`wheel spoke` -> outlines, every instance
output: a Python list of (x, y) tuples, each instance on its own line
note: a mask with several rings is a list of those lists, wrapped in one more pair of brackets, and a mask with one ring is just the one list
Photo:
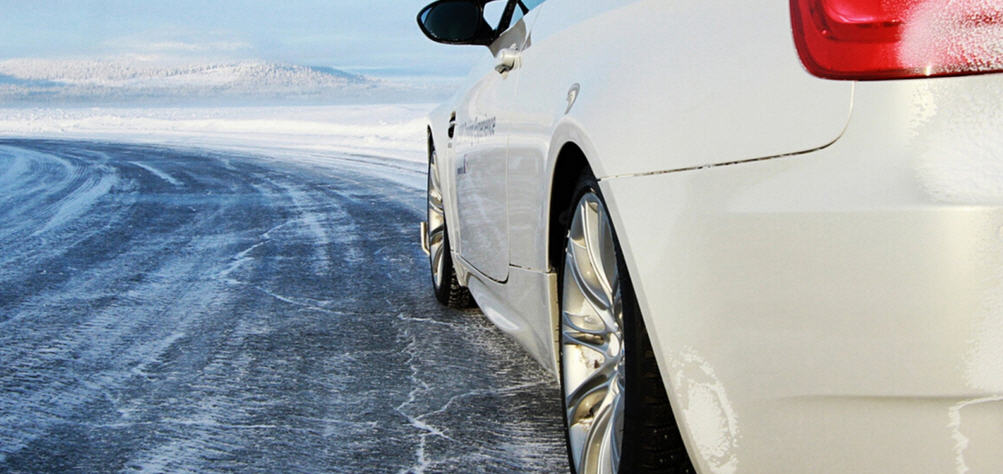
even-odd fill
[(592, 244), (596, 261), (600, 269), (599, 274), (604, 284), (604, 288), (611, 300), (616, 293), (619, 279), (616, 257), (615, 243), (609, 218), (604, 207), (600, 207), (598, 211), (599, 215), (599, 221), (597, 224), (595, 238)]
[(430, 158), (429, 175), (432, 182), (431, 188), (433, 188), (437, 191), (441, 189), (439, 176), (437, 162), (437, 153), (433, 150), (431, 153)]
[(614, 447), (614, 423), (618, 417), (615, 412), (619, 404), (619, 393), (610, 390), (595, 413), (594, 421), (589, 428), (588, 434), (585, 440), (585, 448), (583, 452), (583, 463), (585, 467), (584, 472), (611, 473), (616, 474), (614, 455), (614, 451), (619, 451), (619, 447)]
[(611, 385), (611, 380), (608, 373), (609, 365), (603, 364), (578, 385), (566, 398), (567, 414), (570, 426), (579, 423), (583, 419), (593, 417), (592, 408), (603, 400)]
[(437, 245), (432, 250), (431, 264), (433, 273), (433, 277), (436, 281), (436, 285), (440, 283), (440, 276), (442, 275), (442, 271), (444, 256), (444, 245)]
[(562, 333), (562, 343), (567, 344), (572, 344), (590, 349), (600, 354), (604, 357), (609, 357), (610, 355), (608, 342), (606, 343), (608, 332), (604, 331), (596, 333), (591, 333), (584, 330), (580, 330), (569, 321)]
[[(609, 424), (609, 445), (611, 449), (611, 459), (613, 466), (612, 472), (617, 472), (620, 458), (623, 436), (624, 410), (624, 401), (622, 385), (618, 391), (614, 405), (611, 414), (612, 418)], [(617, 381), (622, 384), (622, 379)]]
[(571, 274), (571, 288), (566, 278), (564, 284), (564, 302), (569, 310), (581, 301), (586, 305), (574, 314), (581, 314), (583, 319), (589, 319), (586, 312), (590, 313), (600, 320), (604, 326), (604, 332), (618, 331), (620, 325), (616, 322), (622, 315), (619, 305), (619, 294), (615, 294), (612, 301), (606, 301), (594, 292), (585, 280), (580, 271), (578, 265), (575, 261), (576, 257), (571, 249), (569, 249), (565, 269), (565, 275)]
[(593, 438), (598, 447), (597, 466), (596, 472), (616, 474), (618, 470), (619, 460), (619, 454), (621, 446), (620, 440), (621, 436), (618, 431), (622, 432), (622, 425), (616, 426), (622, 422), (622, 415), (623, 411), (621, 390), (614, 389), (610, 391), (599, 410), (597, 421), (592, 428), (592, 432), (596, 434)]
[(444, 211), (442, 206), (441, 197), (439, 194), (438, 190), (430, 190), (428, 200), (429, 207), (430, 212), (434, 212), (440, 215), (440, 216), (444, 214)]
[(430, 254), (430, 258), (433, 277), (437, 286), (440, 284), (440, 276), (442, 272), (444, 247), (445, 231), (444, 220), (440, 218), (436, 219), (434, 214), (430, 212), (429, 219), (428, 243)]
[(597, 288), (595, 282), (590, 281), (594, 271), (587, 259), (587, 252), (584, 247), (574, 242), (569, 242), (569, 247), (567, 253), (566, 275), (570, 271), (573, 281), (582, 295), (586, 297), (589, 303), (596, 308), (597, 312), (603, 312), (608, 311), (610, 304), (601, 290), (601, 288)]
[(430, 246), (435, 245), (441, 244), (444, 237), (445, 228), (442, 223), (434, 224), (436, 223), (430, 223), (430, 227), (428, 233), (428, 241)]
[(615, 257), (611, 263), (609, 256), (616, 257), (611, 246), (612, 240), (604, 209), (598, 200), (583, 200), (583, 238), (584, 247), (588, 253), (590, 266), (591, 264), (595, 277), (607, 301), (611, 301), (613, 292), (611, 282), (615, 280), (616, 274)]

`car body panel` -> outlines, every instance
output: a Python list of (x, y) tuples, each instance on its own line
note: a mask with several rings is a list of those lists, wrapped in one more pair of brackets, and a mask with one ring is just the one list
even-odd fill
[(508, 278), (509, 255), (507, 163), (509, 138), (517, 118), (513, 105), (522, 68), (518, 67), (503, 74), (496, 72), (494, 56), (507, 49), (523, 53), (531, 48), (530, 27), (538, 14), (537, 9), (519, 20), (490, 46), (481, 64), (472, 75), (475, 81), (458, 100), (455, 107), (455, 135), (451, 141), (452, 166), (448, 168), (455, 178), (454, 206), (459, 216), (457, 228), (459, 245), (457, 249), (466, 261), (492, 280), (503, 282)]
[(557, 281), (556, 274), (531, 271), (513, 267), (510, 272), (509, 281), (505, 284), (500, 284), (474, 272), (470, 274), (468, 287), (475, 298), (479, 307), (488, 319), (519, 342), (543, 367), (555, 374), (558, 373), (557, 365), (556, 340), (558, 319), (557, 300)]
[(455, 133), (452, 143), (456, 162), (450, 171), (455, 172), (457, 221), (461, 253), (467, 261), (495, 280), (503, 281), (507, 278), (508, 264), (508, 244), (506, 196), (506, 166), (508, 135), (503, 106), (515, 97), (515, 79), (489, 70), (470, 90), (457, 107)]
[[(594, 156), (603, 157), (589, 162), (597, 178), (697, 167), (799, 152), (826, 146), (836, 139), (845, 127), (852, 104), (852, 83), (822, 80), (803, 73), (791, 35), (786, 2), (696, 2), (569, 0), (548, 0), (533, 29), (531, 38), (535, 47), (522, 55), (522, 83), (512, 107), (515, 118), (510, 139), (508, 176), (510, 259), (513, 265), (544, 271), (547, 267), (546, 255), (533, 239), (546, 232), (550, 179), (559, 149), (567, 140), (582, 146), (575, 137), (587, 137)], [(579, 91), (569, 109), (568, 96), (573, 87)]]
[(735, 466), (739, 472), (951, 472), (979, 466), (979, 472), (1001, 472), (1003, 460), (997, 449), (1003, 441), (1003, 195), (1003, 98), (1003, 74), (961, 78), (857, 84), (854, 116), (844, 136), (829, 148), (803, 155), (690, 171), (603, 180), (602, 184), (670, 397), (698, 462), (707, 473)]
[[(597, 178), (688, 168), (771, 156), (819, 148), (834, 141), (845, 127), (851, 104), (852, 82), (822, 80), (804, 73), (792, 39), (787, 2), (715, 2), (646, 0), (549, 0), (533, 30), (534, 51), (524, 56), (523, 81), (533, 87), (521, 87), (519, 94), (521, 120), (528, 136), (550, 136), (564, 114), (575, 118), (583, 127), (603, 159), (592, 166)], [(567, 94), (572, 84), (581, 85), (574, 107), (566, 114)]]

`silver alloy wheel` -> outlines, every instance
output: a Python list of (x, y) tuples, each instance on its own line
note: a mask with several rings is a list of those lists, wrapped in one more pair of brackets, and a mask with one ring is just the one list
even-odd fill
[(623, 436), (624, 404), (624, 348), (623, 311), (614, 238), (607, 210), (595, 192), (587, 192), (577, 203), (569, 230), (561, 292), (561, 356), (565, 413), (572, 460), (577, 473), (617, 473)]
[(445, 229), (445, 218), (443, 209), (441, 189), (437, 164), (437, 155), (433, 149), (430, 154), (427, 198), (428, 240), (431, 269), (434, 285), (437, 290), (445, 284), (444, 277), (446, 273), (444, 253)]

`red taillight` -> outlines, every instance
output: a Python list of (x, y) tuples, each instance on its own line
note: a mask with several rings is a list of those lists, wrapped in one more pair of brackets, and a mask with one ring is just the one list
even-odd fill
[(811, 73), (824, 78), (867, 80), (966, 74), (1003, 71), (1003, 0), (790, 0), (795, 43), (802, 62)]

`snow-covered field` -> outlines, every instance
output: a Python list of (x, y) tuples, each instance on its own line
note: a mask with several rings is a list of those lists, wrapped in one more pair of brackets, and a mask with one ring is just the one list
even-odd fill
[(23, 58), (0, 60), (0, 105), (21, 107), (42, 106), (50, 107), (67, 106), (149, 106), (308, 105), (438, 102), (455, 88), (455, 79), (422, 77), (377, 78), (348, 72), (327, 66), (308, 66), (255, 59), (231, 60), (203, 60), (128, 56), (103, 59), (53, 59)]
[(433, 105), (354, 105), (308, 106), (135, 108), (0, 108), (0, 137), (64, 138), (211, 148), (227, 150), (271, 153), (287, 151), (336, 152), (390, 157), (416, 161), (425, 160), (425, 129), (423, 118)]
[(62, 138), (195, 147), (280, 154), (284, 151), (326, 153), (348, 153), (425, 161), (423, 116), (455, 88), (455, 79), (417, 78), (375, 78), (328, 67), (269, 62), (257, 59), (225, 60), (124, 56), (100, 59), (52, 59), (24, 58), (0, 60), (0, 138)]

